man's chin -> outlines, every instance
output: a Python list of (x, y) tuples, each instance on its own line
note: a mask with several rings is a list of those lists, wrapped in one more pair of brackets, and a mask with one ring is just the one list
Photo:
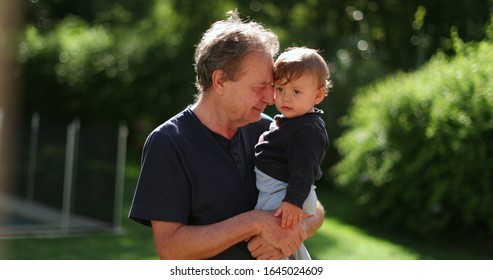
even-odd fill
[(251, 117), (250, 116), (249, 123), (253, 123), (259, 121), (261, 118), (261, 112), (257, 114), (256, 114)]

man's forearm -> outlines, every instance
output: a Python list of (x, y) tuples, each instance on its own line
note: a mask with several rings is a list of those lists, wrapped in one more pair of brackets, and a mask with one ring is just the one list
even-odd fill
[(153, 233), (156, 247), (158, 254), (161, 259), (205, 259), (216, 255), (237, 243), (249, 238), (259, 233), (259, 229), (255, 225), (255, 213), (247, 212), (215, 224), (200, 226), (192, 226), (175, 223), (156, 221), (152, 222)]
[[(254, 236), (259, 235), (269, 236), (273, 239), (281, 239), (282, 228), (281, 229), (277, 218), (274, 218), (271, 212), (260, 210), (254, 210), (237, 215), (224, 221), (209, 225), (199, 226), (191, 226), (178, 223), (156, 221), (152, 221), (152, 225), (155, 243), (158, 254), (161, 259), (204, 259), (212, 257), (222, 252), (237, 243), (248, 239)], [(288, 245), (279, 245), (285, 250)]]

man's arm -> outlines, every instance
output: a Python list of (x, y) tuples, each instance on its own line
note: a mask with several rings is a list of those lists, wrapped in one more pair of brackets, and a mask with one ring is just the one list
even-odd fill
[(152, 229), (156, 247), (158, 254), (161, 259), (202, 259), (209, 258), (216, 255), (237, 243), (248, 239), (254, 236), (261, 236), (271, 244), (285, 254), (290, 254), (294, 253), (306, 237), (305, 231), (296, 231), (289, 234), (285, 234), (280, 225), (279, 219), (275, 218), (271, 211), (253, 210), (238, 215), (224, 221), (210, 225), (198, 226), (191, 226), (173, 222), (157, 221), (152, 221)]
[(305, 231), (308, 237), (310, 237), (315, 234), (317, 230), (321, 227), (324, 221), (325, 215), (325, 210), (322, 204), (318, 200), (317, 204), (317, 208), (315, 214), (304, 219), (302, 224), (303, 224)]
[[(249, 242), (248, 247), (253, 257), (259, 259), (279, 259), (287, 256), (278, 249), (273, 246), (267, 241), (260, 236), (256, 236)], [(304, 219), (302, 224), (298, 226), (304, 229), (308, 237), (309, 237), (316, 233), (316, 232), (322, 225), (324, 221), (325, 213), (324, 206), (318, 201), (317, 208), (315, 214)]]

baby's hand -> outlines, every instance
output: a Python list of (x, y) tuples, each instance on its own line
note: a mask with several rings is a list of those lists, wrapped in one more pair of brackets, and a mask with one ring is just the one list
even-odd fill
[(287, 228), (293, 225), (300, 224), (304, 216), (303, 213), (302, 209), (295, 205), (288, 202), (282, 202), (280, 207), (277, 210), (274, 215), (276, 217), (280, 217), (278, 216), (282, 215), (282, 219), (281, 224), (282, 228)]

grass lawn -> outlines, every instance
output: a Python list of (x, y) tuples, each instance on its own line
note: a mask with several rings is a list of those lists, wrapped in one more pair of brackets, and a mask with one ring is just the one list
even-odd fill
[[(355, 217), (350, 201), (342, 194), (331, 190), (319, 193), (319, 197), (326, 207), (326, 218), (323, 226), (314, 236), (307, 240), (306, 244), (314, 259), (333, 260), (404, 260), (427, 259), (493, 259), (493, 251), (490, 244), (489, 249), (464, 242), (459, 243), (445, 240), (424, 240), (411, 235), (397, 233), (384, 229), (377, 224), (361, 222), (359, 217)], [(128, 166), (127, 171), (127, 176), (123, 225), (125, 232), (121, 234), (104, 233), (80, 236), (49, 238), (33, 238), (0, 240), (4, 253), (0, 255), (0, 259), (22, 259), (35, 260), (39, 259), (58, 260), (73, 259), (77, 260), (84, 259), (90, 260), (99, 259), (132, 260), (139, 259), (157, 259), (150, 229), (131, 221), (126, 218), (139, 170), (137, 166)]]
[(384, 227), (374, 222), (362, 221), (361, 217), (356, 216), (349, 199), (344, 195), (336, 191), (321, 192), (319, 198), (324, 203), (326, 210), (326, 219), (321, 229), (312, 237), (305, 242), (314, 259), (331, 260), (468, 260), (493, 259), (493, 244), (484, 242), (479, 243), (474, 240), (456, 240), (446, 237), (434, 238), (423, 238), (407, 233), (397, 232)]

